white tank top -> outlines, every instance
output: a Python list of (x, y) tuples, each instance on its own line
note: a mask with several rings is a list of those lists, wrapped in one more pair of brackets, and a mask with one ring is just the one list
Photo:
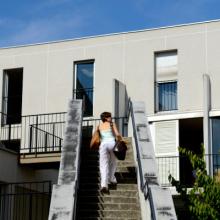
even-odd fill
[(114, 136), (111, 127), (110, 129), (100, 130), (101, 140), (103, 142), (110, 142), (115, 141), (115, 137)]

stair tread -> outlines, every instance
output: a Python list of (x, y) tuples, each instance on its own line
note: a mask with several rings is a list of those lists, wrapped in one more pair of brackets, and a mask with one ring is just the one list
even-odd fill
[[(113, 219), (110, 217), (90, 217), (92, 216), (84, 217), (83, 216), (78, 218), (79, 220), (83, 219), (82, 220), (88, 219), (89, 220), (125, 220), (125, 218), (118, 217), (114, 217), (114, 219)], [(141, 217), (137, 216), (139, 217), (127, 217), (126, 220), (141, 220)]]

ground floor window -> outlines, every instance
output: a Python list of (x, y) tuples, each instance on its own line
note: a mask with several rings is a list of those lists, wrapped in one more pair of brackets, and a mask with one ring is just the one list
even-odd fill
[(211, 119), (212, 123), (212, 147), (213, 161), (213, 165), (214, 173), (216, 173), (216, 172), (220, 173), (220, 117), (216, 117)]

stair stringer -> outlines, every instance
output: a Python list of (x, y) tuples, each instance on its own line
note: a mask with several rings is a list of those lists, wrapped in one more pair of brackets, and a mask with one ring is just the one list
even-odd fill
[(140, 161), (141, 166), (138, 167), (139, 173), (143, 174), (143, 181), (146, 186), (142, 189), (147, 198), (148, 207), (150, 207), (151, 215), (154, 220), (161, 220), (159, 219), (168, 220), (175, 220), (177, 219), (173, 201), (171, 193), (169, 189), (161, 187), (159, 181), (157, 167), (155, 157), (154, 149), (151, 136), (149, 125), (146, 115), (145, 108), (145, 102), (133, 102), (132, 105), (131, 115), (132, 117), (133, 131), (136, 137), (134, 138), (136, 139), (135, 144), (137, 149), (137, 153), (139, 153)]
[(48, 220), (72, 220), (74, 212), (74, 206), (76, 198), (75, 197), (75, 192), (77, 177), (78, 164), (80, 152), (81, 139), (82, 125), (82, 100), (70, 100), (68, 107), (68, 111), (67, 114), (65, 131), (64, 142), (62, 149), (58, 180), (58, 184), (53, 186), (52, 196), (51, 199), (50, 210)]

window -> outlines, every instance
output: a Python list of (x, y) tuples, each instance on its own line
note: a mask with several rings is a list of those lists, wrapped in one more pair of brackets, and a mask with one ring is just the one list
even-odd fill
[(76, 62), (75, 65), (75, 81), (74, 98), (78, 99), (82, 99), (83, 101), (84, 112), (84, 116), (92, 116), (93, 114), (93, 79), (94, 65), (94, 61), (93, 60), (91, 61)]
[(2, 113), (3, 111), (2, 120), (2, 124), (17, 124), (21, 123), (22, 100), (22, 94), (23, 74), (23, 69), (21, 68), (16, 68), (18, 69), (14, 69), (4, 70), (3, 81), (3, 94), (2, 101), (3, 99), (2, 106)]
[(211, 119), (212, 129), (212, 154), (213, 169), (215, 175), (218, 172), (220, 172), (219, 170), (220, 164), (220, 132), (220, 117), (215, 117)]
[(164, 83), (158, 83), (158, 111), (163, 111), (176, 110), (177, 108), (177, 82), (166, 82)]
[(166, 52), (156, 53), (155, 55), (156, 77), (155, 90), (156, 97), (155, 104), (155, 111), (157, 112), (166, 111), (177, 110), (177, 79), (177, 51), (168, 51), (170, 52)]

